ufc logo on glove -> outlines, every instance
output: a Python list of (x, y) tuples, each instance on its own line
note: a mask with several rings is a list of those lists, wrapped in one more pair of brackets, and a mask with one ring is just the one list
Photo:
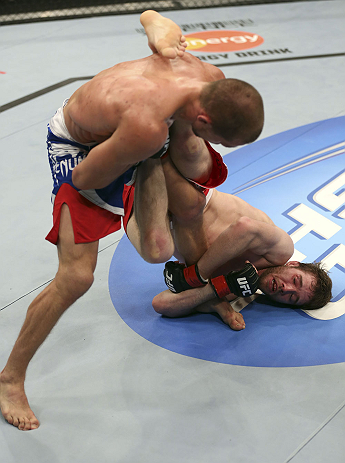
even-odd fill
[(240, 277), (242, 278), (237, 278), (237, 280), (239, 287), (242, 291), (242, 296), (244, 297), (249, 296), (253, 294), (249, 285), (248, 282), (245, 277)]

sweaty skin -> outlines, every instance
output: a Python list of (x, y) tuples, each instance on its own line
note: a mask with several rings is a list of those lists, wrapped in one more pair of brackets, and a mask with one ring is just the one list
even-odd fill
[[(195, 203), (204, 196), (192, 185), (181, 176), (169, 158), (165, 158), (163, 162), (165, 176), (169, 200), (169, 210), (173, 213), (175, 252), (175, 256), (180, 258), (188, 265), (198, 262), (199, 273), (206, 279), (227, 273), (232, 270), (237, 270), (243, 267), (248, 260), (258, 269), (285, 264), (293, 253), (294, 249), (293, 243), (289, 235), (283, 230), (276, 226), (266, 213), (236, 196), (214, 189), (212, 196), (205, 208), (201, 202), (202, 212), (202, 226), (207, 242), (205, 249), (194, 249), (193, 244), (194, 236), (189, 234), (189, 223), (186, 228), (175, 228), (178, 217), (183, 214), (181, 207), (184, 211), (190, 203)], [(174, 143), (178, 145), (179, 138), (175, 137)]]
[[(169, 200), (169, 208), (173, 214), (173, 234), (176, 249), (174, 253), (175, 257), (189, 265), (198, 262), (199, 273), (206, 279), (225, 274), (232, 270), (242, 269), (246, 261), (250, 261), (259, 270), (284, 265), (293, 254), (294, 247), (290, 236), (284, 231), (275, 225), (269, 217), (262, 211), (250, 205), (240, 198), (214, 189), (211, 198), (205, 208), (203, 202), (198, 201), (203, 197), (198, 191), (177, 172), (170, 159), (164, 159), (163, 163)], [(152, 302), (154, 308), (157, 312), (170, 317), (184, 316), (196, 312), (208, 313), (217, 312), (226, 324), (235, 330), (245, 329), (245, 324), (242, 314), (236, 313), (226, 299), (222, 300), (216, 299), (213, 290), (209, 284), (204, 287), (188, 290), (178, 294), (173, 293), (167, 290), (157, 295)], [(202, 219), (199, 223), (205, 237), (205, 242), (195, 242), (196, 235), (187, 219), (180, 220), (184, 210), (198, 203), (203, 208)], [(182, 140), (177, 136), (174, 142), (177, 146), (182, 146)], [(233, 300), (237, 296), (229, 296), (227, 300)]]
[[(76, 183), (80, 182), (81, 188), (94, 188), (107, 184), (138, 160), (152, 155), (162, 147), (173, 118), (178, 117), (194, 120), (199, 110), (193, 99), (204, 82), (225, 78), (222, 72), (188, 55), (170, 62), (165, 56), (180, 55), (185, 47), (181, 31), (170, 21), (151, 13), (142, 15), (142, 25), (149, 27), (148, 38), (152, 49), (163, 54), (132, 62), (119, 64), (101, 73), (74, 93), (64, 111), (67, 127), (73, 138), (82, 143), (96, 142), (101, 144), (92, 150), (83, 164), (89, 167), (78, 172), (79, 166), (74, 171), (78, 173)], [(42, 344), (65, 310), (88, 290), (92, 283), (97, 260), (98, 242), (75, 244), (70, 213), (67, 205), (62, 205), (58, 245), (59, 268), (54, 280), (30, 304), (24, 324), (6, 365), (0, 376), (0, 409), (7, 422), (21, 430), (32, 430), (38, 428), (40, 424), (29, 404), (24, 387), (25, 376), (28, 365), (38, 348)], [(177, 88), (181, 92), (178, 99), (175, 94)], [(99, 156), (98, 166), (93, 160)], [(87, 174), (94, 171), (94, 179)], [(156, 23), (150, 26), (150, 18)], [(183, 106), (187, 99), (189, 103)]]
[[(169, 32), (171, 23), (157, 20), (158, 16), (150, 14), (158, 31), (149, 30), (149, 42), (152, 49), (161, 53), (144, 59), (118, 64), (102, 72), (75, 92), (64, 109), (65, 122), (70, 135), (81, 143), (97, 143), (83, 161), (74, 168), (72, 177), (75, 187), (82, 189), (103, 188), (134, 164), (150, 157), (162, 148), (166, 140), (169, 128), (174, 121), (182, 121), (190, 125), (195, 133), (209, 141), (230, 146), (244, 142), (252, 141), (247, 134), (226, 133), (227, 140), (214, 134), (210, 118), (201, 106), (200, 95), (208, 82), (224, 79), (224, 75), (219, 69), (183, 52), (184, 42), (181, 32), (175, 28)], [(64, 312), (93, 285), (98, 249), (98, 241), (75, 244), (71, 216), (67, 204), (62, 205), (57, 246), (59, 261), (58, 271), (54, 279), (30, 304), (25, 321), (6, 365), (0, 376), (0, 403), (2, 414), (7, 421), (22, 430), (36, 429), (40, 423), (29, 406), (24, 388), (25, 374), (30, 361)], [(240, 99), (240, 104), (246, 108), (245, 114), (253, 114), (253, 105), (259, 110), (254, 112), (254, 128), (251, 121), (250, 130), (252, 136), (258, 136), (263, 124), (263, 110), (261, 97), (253, 100), (249, 106)], [(157, 240), (154, 253), (161, 255), (160, 244)], [(148, 26), (147, 22), (149, 15), (141, 18), (144, 28)], [(172, 57), (176, 53), (179, 57), (170, 61), (166, 56)], [(169, 28), (164, 37), (163, 28)]]
[(135, 163), (148, 158), (160, 150), (166, 140), (169, 128), (174, 120), (183, 120), (192, 124), (196, 122), (201, 110), (199, 99), (200, 92), (208, 82), (225, 78), (223, 73), (211, 65), (202, 62), (188, 53), (184, 53), (182, 57), (175, 60), (170, 60), (157, 54), (139, 60), (120, 63), (102, 72), (78, 89), (71, 97), (64, 109), (66, 126), (72, 137), (81, 143), (99, 142), (90, 152), (86, 159), (73, 170), (73, 182), (79, 189), (101, 188), (106, 186)]

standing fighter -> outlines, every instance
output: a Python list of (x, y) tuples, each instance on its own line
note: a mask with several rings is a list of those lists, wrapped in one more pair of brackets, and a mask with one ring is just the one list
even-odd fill
[[(26, 370), (33, 356), (64, 312), (91, 287), (97, 259), (99, 239), (120, 228), (123, 211), (122, 196), (123, 184), (132, 181), (136, 163), (154, 155), (160, 156), (167, 149), (169, 128), (174, 121), (180, 120), (190, 126), (194, 133), (212, 142), (233, 146), (253, 141), (259, 136), (263, 125), (263, 106), (261, 97), (253, 87), (241, 81), (224, 78), (223, 72), (182, 51), (185, 43), (179, 28), (169, 20), (150, 10), (141, 16), (142, 24), (147, 31), (151, 49), (160, 53), (144, 59), (119, 64), (100, 73), (77, 90), (64, 104), (50, 121), (47, 140), (49, 158), (54, 184), (53, 193), (54, 205), (53, 218), (54, 226), (46, 238), (58, 247), (59, 269), (54, 279), (29, 306), (25, 321), (5, 367), (0, 376), (0, 403), (2, 414), (8, 422), (22, 430), (35, 429), (40, 425), (29, 405), (24, 388)], [(148, 237), (147, 260), (157, 262), (168, 260), (173, 253), (173, 244), (167, 223), (159, 210), (165, 211), (168, 205), (163, 170), (156, 163), (154, 184), (157, 189), (157, 207), (152, 215), (143, 220), (156, 225), (156, 236)]]

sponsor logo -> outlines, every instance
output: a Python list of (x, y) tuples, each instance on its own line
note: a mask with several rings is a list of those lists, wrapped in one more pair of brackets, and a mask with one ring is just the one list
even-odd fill
[(187, 47), (188, 51), (214, 52), (215, 53), (229, 51), (240, 51), (256, 47), (262, 44), (264, 40), (260, 35), (249, 32), (225, 30), (215, 30), (213, 31), (204, 31), (186, 35)]
[[(270, 59), (277, 60), (285, 59), (285, 55), (289, 55), (294, 53), (288, 48), (281, 48), (279, 49), (273, 49), (259, 50), (247, 52), (236, 52), (232, 54), (227, 53), (223, 53), (202, 55), (198, 55), (198, 58), (203, 61), (214, 61), (219, 60), (217, 61), (229, 60), (233, 57), (244, 58), (250, 59), (254, 57), (267, 57), (269, 61)], [(222, 63), (213, 63), (211, 64), (218, 65)]]
[[(204, 30), (225, 29), (231, 27), (236, 29), (240, 27), (253, 27), (255, 24), (253, 20), (249, 18), (245, 19), (225, 20), (220, 21), (218, 20), (213, 21), (203, 22), (184, 24), (178, 24), (183, 32), (187, 32), (193, 30), (198, 30), (202, 29)], [(145, 28), (137, 28), (136, 31), (138, 33), (146, 36)]]

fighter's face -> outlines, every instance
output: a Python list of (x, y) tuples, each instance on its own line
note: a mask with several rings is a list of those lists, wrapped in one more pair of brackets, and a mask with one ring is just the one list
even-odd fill
[(300, 270), (298, 266), (287, 265), (285, 266), (273, 267), (266, 269), (260, 274), (259, 281), (259, 288), (268, 296), (273, 300), (285, 304), (301, 306), (309, 302), (313, 294), (313, 288), (315, 284), (315, 278), (310, 273)]

